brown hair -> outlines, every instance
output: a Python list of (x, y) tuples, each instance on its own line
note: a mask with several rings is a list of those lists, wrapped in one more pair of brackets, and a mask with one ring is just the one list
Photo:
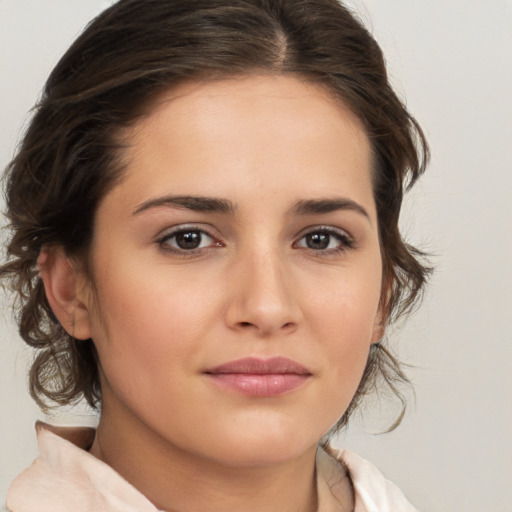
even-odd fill
[[(421, 129), (389, 85), (382, 52), (371, 35), (347, 8), (332, 0), (121, 0), (96, 18), (63, 56), (49, 77), (19, 151), (6, 170), (7, 213), (12, 234), (7, 249), (7, 262), (0, 269), (0, 274), (18, 294), (19, 329), (23, 339), (38, 351), (30, 373), (30, 393), (43, 409), (48, 403), (69, 404), (83, 397), (94, 407), (101, 399), (97, 355), (92, 340), (78, 340), (67, 334), (55, 317), (46, 298), (36, 262), (43, 246), (61, 245), (69, 255), (86, 260), (93, 232), (93, 222), (97, 205), (122, 174), (120, 132), (142, 116), (149, 101), (158, 93), (186, 80), (208, 80), (254, 73), (292, 73), (324, 87), (353, 111), (366, 128), (374, 153), (374, 196), (376, 201), (383, 258), (384, 291), (381, 299), (390, 321), (412, 309), (425, 283), (428, 270), (418, 259), (421, 253), (404, 242), (399, 232), (398, 219), (404, 190), (412, 185), (424, 170), (429, 151)], [(374, 386), (380, 375), (403, 401), (395, 383), (406, 380), (398, 363), (380, 342), (373, 347), (357, 394), (337, 426), (345, 425), (352, 410)]]

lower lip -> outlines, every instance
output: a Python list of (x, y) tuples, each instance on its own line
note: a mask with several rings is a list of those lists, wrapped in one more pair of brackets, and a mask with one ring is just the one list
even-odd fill
[(216, 384), (243, 394), (256, 397), (271, 397), (281, 395), (296, 389), (303, 385), (309, 379), (310, 375), (294, 374), (260, 374), (221, 373), (217, 374), (207, 374)]

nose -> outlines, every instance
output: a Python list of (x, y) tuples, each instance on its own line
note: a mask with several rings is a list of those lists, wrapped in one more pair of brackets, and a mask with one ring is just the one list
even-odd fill
[(297, 295), (297, 286), (284, 259), (278, 252), (270, 248), (262, 250), (255, 249), (238, 260), (230, 270), (230, 293), (226, 315), (226, 321), (229, 327), (239, 331), (250, 332), (261, 337), (267, 337), (279, 333), (283, 334), (295, 331), (302, 318), (302, 314)]

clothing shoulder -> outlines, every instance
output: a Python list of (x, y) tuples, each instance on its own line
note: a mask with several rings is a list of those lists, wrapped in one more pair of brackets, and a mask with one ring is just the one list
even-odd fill
[(7, 510), (14, 512), (89, 512), (93, 510), (97, 512), (158, 512), (156, 508), (138, 491), (111, 468), (88, 453), (85, 449), (88, 437), (87, 431), (82, 429), (69, 429), (70, 436), (66, 436), (61, 430), (53, 433), (47, 425), (38, 425), (38, 440), (40, 456), (14, 480), (9, 489), (7, 497)]
[[(48, 425), (38, 425), (38, 440), (40, 457), (14, 480), (9, 490), (7, 498), (7, 511), (15, 512), (91, 512), (159, 512), (149, 500), (111, 468), (87, 452), (93, 432), (86, 429), (58, 429), (54, 432)], [(374, 465), (348, 450), (328, 453), (320, 448), (317, 453), (317, 470), (318, 512), (341, 512), (340, 503), (346, 503), (346, 479), (350, 478), (354, 493), (355, 512), (417, 512), (397, 486), (385, 478)]]
[(419, 512), (407, 499), (398, 486), (386, 478), (371, 462), (348, 450), (344, 450), (332, 453), (336, 458), (344, 464), (348, 471), (354, 490), (355, 508), (354, 512)]

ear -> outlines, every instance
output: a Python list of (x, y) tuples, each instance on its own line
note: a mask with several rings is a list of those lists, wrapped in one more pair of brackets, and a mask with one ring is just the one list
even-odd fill
[(379, 309), (375, 318), (371, 340), (371, 344), (375, 344), (382, 340), (384, 336), (386, 327), (387, 320), (387, 316), (384, 312), (384, 308), (381, 306), (379, 306)]
[(62, 247), (45, 247), (41, 251), (37, 261), (40, 276), (43, 282), (47, 299), (55, 315), (65, 330), (73, 337), (79, 339), (87, 339), (91, 337), (90, 317), (89, 306), (84, 299), (84, 289), (85, 283), (83, 275), (71, 264)]
[(371, 341), (371, 345), (377, 343), (383, 339), (389, 317), (389, 302), (391, 297), (393, 282), (389, 279), (384, 279), (379, 306), (377, 312), (374, 323)]

